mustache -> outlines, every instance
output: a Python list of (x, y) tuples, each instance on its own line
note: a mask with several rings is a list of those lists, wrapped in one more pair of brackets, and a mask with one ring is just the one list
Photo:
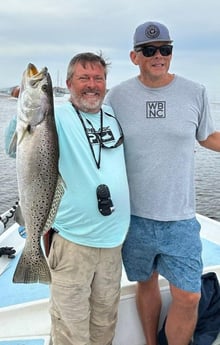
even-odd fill
[(83, 89), (83, 92), (88, 93), (86, 92), (96, 93), (100, 93), (100, 90), (99, 89), (95, 87), (96, 88), (89, 87), (85, 87), (87, 88)]

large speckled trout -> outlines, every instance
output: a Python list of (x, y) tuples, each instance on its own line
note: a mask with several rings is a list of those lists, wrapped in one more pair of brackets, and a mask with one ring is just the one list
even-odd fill
[(43, 251), (41, 247), (41, 237), (50, 229), (57, 211), (63, 192), (63, 187), (61, 178), (58, 172), (58, 168), (59, 148), (54, 116), (53, 95), (51, 79), (46, 67), (39, 71), (33, 64), (29, 64), (23, 75), (18, 102), (18, 108), (16, 132), (11, 145), (12, 151), (16, 144), (16, 163), (19, 197), (19, 201), (27, 235), (25, 246), (18, 263), (13, 278), (13, 282), (18, 283), (32, 283), (37, 282), (46, 283), (50, 283), (51, 278), (49, 268)]

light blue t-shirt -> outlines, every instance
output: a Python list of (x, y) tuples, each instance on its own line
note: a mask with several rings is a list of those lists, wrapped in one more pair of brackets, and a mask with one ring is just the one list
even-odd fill
[[(111, 149), (101, 148), (100, 170), (97, 167), (85, 131), (81, 122), (71, 103), (68, 102), (59, 106), (55, 110), (55, 118), (59, 141), (60, 156), (59, 163), (59, 170), (65, 184), (65, 192), (58, 210), (53, 226), (58, 230), (60, 235), (66, 239), (82, 245), (95, 247), (110, 248), (120, 245), (124, 240), (128, 230), (130, 214), (128, 185), (127, 181), (123, 145)], [(91, 142), (97, 161), (99, 156), (99, 145), (94, 130), (99, 134), (100, 126), (100, 113), (94, 114), (86, 114), (81, 112), (82, 118)], [(115, 119), (105, 114), (105, 107), (103, 107), (103, 126), (102, 139), (106, 146), (112, 146), (116, 143), (120, 136), (119, 128)], [(104, 216), (99, 212), (96, 191), (97, 187), (101, 184), (106, 184), (109, 188), (111, 194), (111, 198), (115, 209), (111, 215)], [(108, 107), (108, 113), (113, 111)]]

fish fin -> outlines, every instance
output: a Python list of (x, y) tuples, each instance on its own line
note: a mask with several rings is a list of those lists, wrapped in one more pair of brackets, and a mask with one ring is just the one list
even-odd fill
[(17, 145), (19, 145), (22, 141), (24, 137), (27, 132), (30, 133), (32, 132), (32, 128), (31, 128), (30, 124), (27, 124), (26, 127), (25, 126), (22, 132), (21, 130), (21, 134), (20, 138), (17, 139)]
[(43, 230), (42, 234), (45, 235), (51, 227), (55, 218), (60, 202), (62, 197), (64, 193), (64, 183), (62, 178), (61, 175), (58, 175), (57, 185), (55, 191), (54, 196), (50, 210), (46, 223)]
[(51, 276), (48, 264), (41, 248), (40, 247), (40, 251), (39, 255), (36, 261), (36, 256), (34, 256), (32, 252), (25, 251), (25, 247), (23, 251), (19, 260), (13, 276), (13, 283), (23, 283), (27, 284), (34, 283), (42, 283), (47, 284), (51, 283)]
[(15, 210), (14, 218), (15, 222), (16, 222), (21, 226), (25, 226), (25, 224), (23, 216), (21, 209), (20, 203)]
[(15, 157), (16, 156), (17, 140), (17, 132), (14, 132), (14, 133), (10, 142), (8, 149), (8, 155), (12, 157)]

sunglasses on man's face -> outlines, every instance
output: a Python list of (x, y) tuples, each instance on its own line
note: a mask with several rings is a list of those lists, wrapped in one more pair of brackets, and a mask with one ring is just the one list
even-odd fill
[(135, 52), (139, 52), (141, 51), (144, 56), (147, 57), (151, 57), (155, 55), (158, 49), (162, 56), (168, 56), (172, 54), (173, 45), (164, 45), (157, 47), (158, 46), (148, 45), (150, 46), (146, 46), (134, 49), (137, 51)]

